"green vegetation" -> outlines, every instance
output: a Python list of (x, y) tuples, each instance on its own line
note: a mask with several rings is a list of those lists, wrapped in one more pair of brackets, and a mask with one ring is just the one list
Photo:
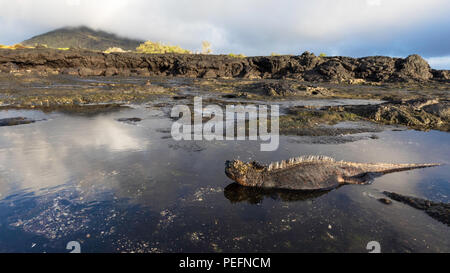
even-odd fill
[(328, 56), (324, 53), (320, 53), (319, 56), (321, 57), (325, 57)]
[(115, 47), (111, 47), (104, 51), (104, 53), (122, 53), (127, 52), (121, 48)]
[(316, 128), (320, 124), (324, 124), (333, 125), (343, 121), (357, 121), (362, 119), (362, 118), (352, 113), (331, 111), (315, 109), (310, 109), (303, 107), (295, 107), (290, 109), (290, 113), (287, 115), (280, 116), (279, 122), (280, 130), (280, 134), (299, 134), (304, 133), (303, 129), (310, 128)]
[[(12, 46), (6, 45), (0, 45), (0, 49), (9, 49), (13, 50), (18, 49), (30, 49), (37, 48), (35, 49), (44, 48), (48, 48), (48, 46), (44, 44), (38, 44), (34, 46), (28, 46), (21, 44), (17, 44), (13, 45), (10, 45)], [(62, 50), (69, 50), (69, 48), (57, 48), (55, 49)]]
[(237, 54), (231, 53), (227, 55), (230, 57), (239, 58), (243, 58), (247, 57), (243, 54)]
[(316, 124), (324, 123), (327, 124), (336, 124), (342, 121), (354, 121), (362, 119), (357, 115), (353, 113), (342, 111), (331, 111), (316, 109), (311, 109), (304, 107), (294, 107), (289, 110), (289, 114), (279, 118), (286, 124), (290, 124), (291, 126), (300, 125), (306, 125), (310, 126)]
[(18, 49), (33, 48), (35, 47), (26, 46), (19, 43), (20, 44), (10, 45), (12, 46), (4, 45), (0, 45), (0, 48), (3, 49), (11, 49), (13, 50)]
[(207, 41), (202, 41), (202, 52), (200, 53), (205, 54), (211, 54), (212, 52), (211, 47), (211, 43)]
[[(120, 82), (112, 84), (106, 83), (84, 83), (82, 88), (79, 86), (75, 88), (69, 88), (62, 90), (58, 88), (29, 88), (40, 82), (47, 82), (42, 77), (30, 74), (26, 74), (15, 79), (15, 81), (22, 83), (26, 88), (21, 89), (16, 87), (6, 90), (0, 90), (0, 108), (5, 107), (26, 108), (33, 108), (80, 105), (103, 103), (139, 103), (151, 101), (158, 96), (171, 96), (175, 95), (175, 90), (171, 88), (167, 88), (156, 85), (137, 85), (124, 82)], [(65, 79), (55, 77), (51, 79), (56, 83), (68, 83)], [(9, 79), (9, 75), (0, 75), (0, 81), (4, 81), (5, 79)]]
[(191, 54), (192, 52), (188, 50), (182, 48), (178, 46), (166, 45), (163, 44), (159, 42), (155, 42), (147, 41), (146, 42), (140, 45), (136, 48), (137, 53), (156, 54), (174, 53), (185, 54)]

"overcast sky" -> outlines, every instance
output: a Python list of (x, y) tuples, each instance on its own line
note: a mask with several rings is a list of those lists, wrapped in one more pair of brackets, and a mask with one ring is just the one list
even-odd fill
[(169, 43), (193, 50), (200, 50), (202, 39), (211, 42), (214, 53), (242, 53), (246, 55), (268, 55), (274, 52), (282, 54), (298, 54), (307, 50), (317, 54), (359, 56), (378, 55), (401, 56), (417, 53), (425, 57), (433, 67), (450, 69), (450, 1), (446, 0), (316, 0), (312, 1), (294, 0), (88, 0), (0, 0), (0, 44), (14, 44), (34, 36), (60, 27), (85, 25), (94, 28), (116, 33), (122, 36)]

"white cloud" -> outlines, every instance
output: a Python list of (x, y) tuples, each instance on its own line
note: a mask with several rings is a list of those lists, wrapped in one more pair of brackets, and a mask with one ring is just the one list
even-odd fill
[(372, 6), (380, 6), (381, 4), (381, 0), (366, 0), (367, 5)]
[(432, 68), (439, 69), (450, 69), (450, 56), (443, 56), (441, 57), (433, 57), (425, 59), (429, 62), (429, 63)]

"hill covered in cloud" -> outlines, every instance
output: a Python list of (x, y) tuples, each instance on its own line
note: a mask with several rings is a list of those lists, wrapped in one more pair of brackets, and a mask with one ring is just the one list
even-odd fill
[(80, 48), (103, 51), (109, 48), (117, 47), (126, 50), (135, 50), (143, 41), (124, 38), (118, 36), (114, 34), (98, 30), (94, 30), (84, 26), (79, 27), (69, 27), (57, 29), (31, 38), (22, 42), (22, 44), (32, 46), (40, 44), (53, 48)]

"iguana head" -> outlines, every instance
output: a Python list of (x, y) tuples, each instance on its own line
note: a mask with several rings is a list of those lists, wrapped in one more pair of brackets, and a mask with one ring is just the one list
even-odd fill
[(235, 160), (231, 161), (225, 161), (225, 172), (228, 177), (238, 183), (244, 186), (256, 186), (261, 183), (260, 178), (260, 173), (265, 170), (265, 167), (257, 163), (258, 162), (245, 163), (239, 160)]

